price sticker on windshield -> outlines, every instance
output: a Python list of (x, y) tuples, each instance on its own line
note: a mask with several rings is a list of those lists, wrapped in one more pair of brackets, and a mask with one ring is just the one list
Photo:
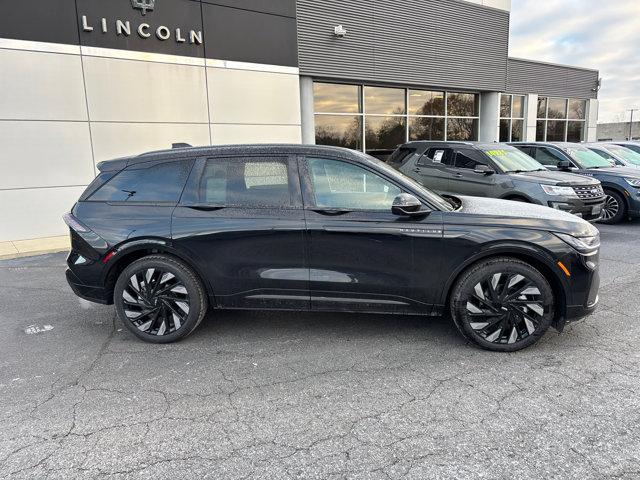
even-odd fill
[(489, 150), (485, 152), (485, 153), (490, 156), (503, 156), (507, 155), (507, 152), (504, 150)]

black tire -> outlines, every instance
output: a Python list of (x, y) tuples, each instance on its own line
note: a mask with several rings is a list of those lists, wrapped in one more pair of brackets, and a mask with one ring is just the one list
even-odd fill
[(555, 300), (552, 288), (546, 278), (537, 269), (518, 259), (506, 257), (498, 257), (479, 262), (463, 272), (453, 287), (450, 304), (451, 315), (457, 328), (468, 341), (481, 348), (494, 351), (511, 352), (525, 348), (537, 342), (548, 329), (554, 319)]
[(164, 255), (151, 255), (135, 261), (125, 268), (118, 278), (114, 290), (114, 301), (117, 313), (124, 326), (142, 340), (152, 343), (170, 343), (186, 337), (198, 326), (206, 314), (207, 300), (203, 286), (192, 269), (176, 258)]
[(627, 214), (626, 210), (627, 210), (626, 204), (623, 197), (618, 192), (611, 190), (605, 190), (605, 203), (603, 207), (602, 217), (598, 222), (605, 224), (617, 224), (621, 222), (626, 218)]

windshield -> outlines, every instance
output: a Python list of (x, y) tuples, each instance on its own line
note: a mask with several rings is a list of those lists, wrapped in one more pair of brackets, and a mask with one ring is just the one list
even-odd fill
[(615, 145), (607, 145), (606, 148), (612, 153), (616, 155), (622, 159), (634, 165), (640, 166), (640, 154), (631, 150), (627, 148)]
[(525, 172), (547, 170), (544, 166), (518, 149), (509, 146), (497, 145), (498, 146), (481, 147), (481, 150), (492, 159), (494, 163), (498, 165), (503, 172)]
[(581, 168), (589, 169), (587, 168), (607, 168), (611, 167), (611, 163), (595, 152), (586, 147), (577, 145), (563, 149)]
[(438, 207), (441, 211), (454, 211), (454, 206), (442, 197), (428, 189), (419, 183), (383, 162), (367, 154), (361, 154), (367, 157), (368, 160), (375, 162), (378, 167), (390, 176), (410, 185), (415, 190), (420, 194)]

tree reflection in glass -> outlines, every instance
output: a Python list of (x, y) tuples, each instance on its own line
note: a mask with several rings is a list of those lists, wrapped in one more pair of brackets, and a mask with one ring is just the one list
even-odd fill
[(362, 150), (362, 140), (361, 117), (357, 116), (323, 115), (315, 115), (315, 124), (316, 144), (321, 145), (326, 145), (343, 147), (358, 150)]

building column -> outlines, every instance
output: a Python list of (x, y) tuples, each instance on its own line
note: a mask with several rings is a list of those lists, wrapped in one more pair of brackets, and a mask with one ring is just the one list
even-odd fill
[(597, 125), (598, 115), (599, 103), (597, 99), (590, 99), (588, 102), (587, 114), (586, 127), (586, 142), (593, 142), (597, 141)]
[(483, 142), (497, 142), (499, 138), (500, 97), (500, 92), (483, 92), (480, 96), (480, 123), (479, 140)]
[(538, 102), (538, 94), (527, 94), (525, 102), (525, 113), (524, 136), (524, 141), (531, 142), (536, 141), (537, 116)]
[(302, 144), (315, 144), (314, 104), (313, 81), (311, 77), (300, 76), (300, 94), (301, 116), (301, 122)]

